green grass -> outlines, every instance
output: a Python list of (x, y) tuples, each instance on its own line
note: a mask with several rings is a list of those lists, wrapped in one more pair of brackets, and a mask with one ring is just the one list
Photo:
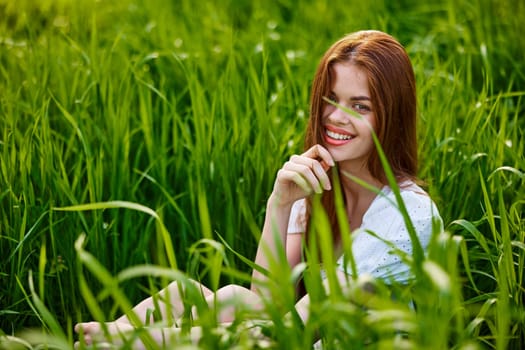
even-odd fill
[[(310, 82), (323, 50), (343, 34), (363, 28), (376, 28), (393, 34), (408, 48), (418, 79), (421, 173), (443, 216), (447, 232), (436, 236), (427, 259), (421, 262), (421, 277), (412, 290), (400, 285), (393, 289), (398, 298), (391, 300), (392, 289), (380, 288), (371, 300), (357, 290), (352, 293), (358, 302), (367, 303), (375, 312), (366, 314), (338, 292), (325, 299), (314, 270), (306, 282), (314, 299), (312, 321), (301, 331), (297, 321), (282, 322), (281, 315), (293, 305), (293, 283), (299, 271), (284, 271), (277, 261), (274, 269), (280, 283), (270, 286), (274, 300), (265, 308), (277, 327), (270, 328), (273, 348), (307, 349), (317, 328), (322, 328), (327, 348), (363, 347), (370, 341), (373, 347), (519, 349), (525, 341), (524, 277), (525, 253), (525, 147), (524, 142), (525, 48), (519, 31), (525, 18), (525, 5), (518, 1), (372, 2), (278, 1), (69, 1), (0, 0), (0, 287), (0, 331), (20, 343), (54, 341), (58, 349), (72, 346), (72, 324), (85, 319), (111, 319), (182, 272), (215, 288), (229, 282), (247, 284), (259, 233), (276, 171), (290, 155), (302, 149), (302, 135), (307, 119)], [(200, 321), (207, 332), (202, 347), (229, 348), (237, 341), (241, 349), (257, 346), (238, 323), (221, 338), (213, 332), (213, 310)], [(24, 333), (26, 329), (42, 329), (50, 338)], [(65, 211), (56, 209), (83, 205), (92, 210)], [(409, 294), (415, 299), (418, 312), (406, 307)], [(398, 326), (411, 335), (404, 340), (395, 333)], [(0, 345), (8, 348), (7, 338), (1, 338)], [(200, 303), (196, 296), (189, 295), (189, 301)]]

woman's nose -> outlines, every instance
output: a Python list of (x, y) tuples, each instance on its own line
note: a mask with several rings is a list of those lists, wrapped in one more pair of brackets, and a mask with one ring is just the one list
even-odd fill
[(330, 113), (328, 117), (330, 121), (336, 124), (343, 125), (350, 123), (351, 119), (351, 115), (347, 113), (339, 107), (334, 107), (333, 111)]

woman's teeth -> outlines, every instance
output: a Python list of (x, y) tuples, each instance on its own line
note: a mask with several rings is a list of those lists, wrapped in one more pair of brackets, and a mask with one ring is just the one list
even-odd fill
[(338, 140), (348, 140), (352, 139), (352, 136), (348, 135), (345, 135), (341, 134), (328, 130), (326, 130), (326, 133), (330, 138)]

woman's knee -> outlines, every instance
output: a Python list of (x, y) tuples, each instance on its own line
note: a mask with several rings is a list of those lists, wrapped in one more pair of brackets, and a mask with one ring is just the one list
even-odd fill
[(231, 284), (233, 285), (227, 285), (221, 288), (213, 295), (206, 298), (210, 307), (215, 308), (219, 322), (230, 322), (234, 320), (236, 314), (241, 312), (260, 311), (262, 308), (262, 300), (256, 293), (247, 288), (237, 285)]
[(172, 281), (164, 290), (165, 293), (166, 291), (172, 295), (178, 296), (186, 292), (190, 289), (198, 290), (202, 296), (207, 297), (213, 294), (211, 290), (199, 282), (193, 279), (189, 279), (185, 281)]

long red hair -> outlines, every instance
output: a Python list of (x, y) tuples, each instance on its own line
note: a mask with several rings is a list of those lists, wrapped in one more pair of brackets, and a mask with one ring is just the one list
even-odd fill
[[(352, 33), (340, 39), (329, 48), (320, 61), (313, 81), (310, 100), (310, 116), (305, 137), (305, 150), (316, 144), (324, 145), (322, 117), (327, 103), (324, 98), (329, 96), (334, 78), (332, 66), (336, 63), (351, 63), (362, 69), (367, 73), (370, 96), (376, 119), (376, 133), (391, 168), (398, 181), (415, 180), (417, 175), (416, 88), (414, 72), (409, 58), (403, 46), (391, 36), (379, 31), (369, 30)], [(335, 241), (340, 240), (340, 233), (335, 214), (334, 196), (333, 191), (325, 191), (322, 198), (322, 204), (330, 219)], [(375, 148), (368, 160), (368, 169), (372, 175), (386, 185), (387, 178)], [(308, 214), (312, 204), (308, 203)]]

